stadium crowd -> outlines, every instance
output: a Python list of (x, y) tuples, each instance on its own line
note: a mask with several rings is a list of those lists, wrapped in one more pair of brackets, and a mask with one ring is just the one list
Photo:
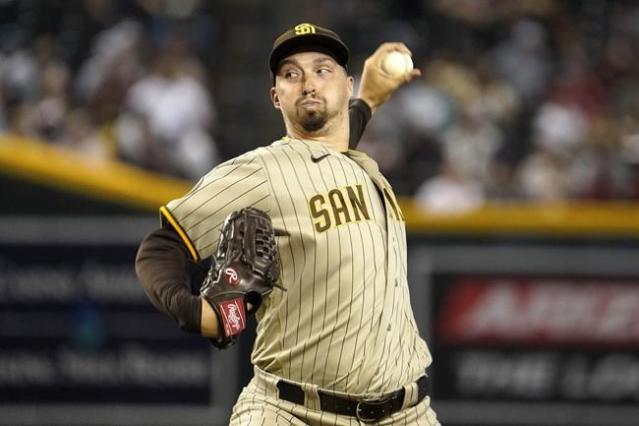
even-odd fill
[[(639, 7), (634, 2), (613, 0), (505, 2), (483, 0), (376, 2), (360, 8), (351, 0), (338, 17), (324, 11), (322, 24), (340, 31), (356, 53), (367, 52), (370, 47), (348, 24), (351, 19), (363, 19), (357, 30), (366, 30), (367, 13), (371, 28), (386, 23), (385, 39), (404, 40), (414, 52), (414, 62), (423, 70), (423, 78), (406, 86), (382, 108), (369, 125), (360, 146), (377, 160), (398, 193), (414, 197), (429, 211), (447, 213), (464, 212), (482, 205), (487, 200), (523, 199), (545, 201), (576, 199), (639, 199), (639, 55)], [(120, 159), (138, 166), (193, 180), (227, 157), (230, 141), (243, 135), (228, 136), (219, 106), (225, 103), (217, 91), (226, 79), (218, 65), (222, 59), (210, 54), (226, 24), (220, 7), (204, 1), (108, 1), (38, 2), (0, 1), (0, 133), (37, 138), (76, 149), (91, 157)], [(261, 112), (247, 111), (236, 119), (251, 127), (250, 116)], [(273, 22), (270, 34), (277, 34), (283, 26)], [(253, 90), (250, 96), (266, 96), (266, 90)], [(266, 66), (253, 72), (264, 74)]]

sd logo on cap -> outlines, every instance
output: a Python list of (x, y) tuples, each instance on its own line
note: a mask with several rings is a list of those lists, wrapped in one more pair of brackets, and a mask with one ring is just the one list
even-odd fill
[(349, 49), (335, 32), (325, 28), (309, 23), (300, 23), (277, 37), (275, 41), (270, 56), (269, 65), (273, 78), (277, 73), (278, 67), (282, 60), (294, 53), (305, 51), (316, 51), (324, 53), (332, 57), (340, 65), (347, 69), (349, 54)]

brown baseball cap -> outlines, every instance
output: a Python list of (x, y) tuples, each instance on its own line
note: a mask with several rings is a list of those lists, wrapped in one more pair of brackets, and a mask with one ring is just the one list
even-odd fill
[(309, 23), (301, 23), (281, 34), (275, 41), (270, 56), (269, 64), (271, 72), (274, 78), (281, 61), (294, 52), (311, 51), (318, 51), (329, 55), (340, 65), (347, 69), (349, 57), (349, 49), (335, 32), (325, 28)]

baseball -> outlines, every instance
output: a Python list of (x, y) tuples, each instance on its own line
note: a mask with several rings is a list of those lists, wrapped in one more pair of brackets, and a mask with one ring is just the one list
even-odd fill
[(398, 51), (392, 51), (384, 57), (381, 65), (384, 72), (392, 76), (401, 76), (406, 74), (410, 72), (413, 68), (413, 63), (411, 58), (408, 54)]

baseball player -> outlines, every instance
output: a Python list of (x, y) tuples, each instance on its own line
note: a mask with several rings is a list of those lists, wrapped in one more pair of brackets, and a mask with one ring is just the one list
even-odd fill
[[(153, 305), (176, 320), (183, 329), (200, 333), (222, 348), (233, 342), (244, 328), (247, 311), (257, 315), (257, 335), (251, 358), (255, 375), (239, 396), (230, 421), (231, 425), (355, 425), (367, 422), (382, 425), (439, 425), (427, 394), (426, 368), (432, 363), (429, 349), (419, 335), (410, 304), (407, 279), (405, 222), (393, 191), (371, 157), (354, 149), (372, 112), (398, 88), (420, 74), (417, 69), (398, 76), (383, 72), (381, 61), (391, 51), (410, 53), (402, 43), (385, 43), (366, 60), (357, 98), (352, 102), (353, 78), (348, 75), (349, 50), (335, 32), (306, 22), (286, 31), (274, 41), (269, 63), (273, 78), (271, 101), (282, 116), (287, 136), (267, 146), (257, 148), (216, 167), (196, 184), (190, 192), (161, 208), (162, 226), (142, 242), (136, 262), (136, 271)], [(184, 277), (188, 265), (213, 256), (215, 260), (199, 295), (193, 295)]]

